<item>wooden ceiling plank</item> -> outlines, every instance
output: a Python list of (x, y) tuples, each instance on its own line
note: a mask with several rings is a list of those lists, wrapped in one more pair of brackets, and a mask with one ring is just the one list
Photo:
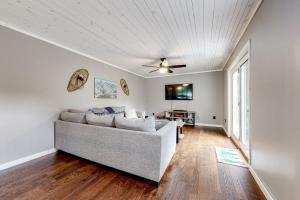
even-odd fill
[(174, 73), (187, 73), (220, 69), (227, 60), (246, 25), (260, 1), (256, 0), (139, 0), (79, 0), (75, 1), (45, 0), (34, 1), (2, 0), (0, 4), (0, 23), (30, 35), (35, 35), (48, 41), (85, 54), (111, 63), (116, 66), (122, 66), (139, 74), (146, 75), (145, 70), (139, 66), (143, 64), (159, 63), (158, 57), (170, 56), (169, 62), (173, 64), (187, 64), (187, 69), (181, 69)]

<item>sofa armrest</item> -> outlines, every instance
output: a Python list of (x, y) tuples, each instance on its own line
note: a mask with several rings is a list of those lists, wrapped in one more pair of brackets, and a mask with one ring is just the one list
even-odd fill
[(176, 122), (174, 121), (169, 121), (165, 126), (160, 129), (159, 129), (158, 133), (161, 137), (161, 158), (160, 171), (160, 175), (159, 179), (161, 179), (173, 156), (175, 152), (176, 148)]

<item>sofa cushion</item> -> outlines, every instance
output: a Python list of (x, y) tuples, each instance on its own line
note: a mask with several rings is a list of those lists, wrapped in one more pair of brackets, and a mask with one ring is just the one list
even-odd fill
[(93, 113), (90, 113), (86, 114), (86, 119), (88, 124), (100, 126), (110, 127), (114, 127), (114, 116), (113, 114), (101, 115), (100, 116)]
[(134, 119), (138, 118), (136, 111), (133, 109), (129, 109), (131, 110), (126, 110), (125, 113), (126, 118), (134, 118)]
[(167, 120), (156, 120), (155, 123), (155, 127), (156, 131), (160, 129), (166, 125), (169, 121)]
[(70, 122), (79, 123), (86, 123), (85, 113), (78, 112), (78, 113), (73, 112), (63, 111), (60, 115), (61, 120)]
[(121, 117), (125, 117), (125, 113), (123, 112), (120, 113), (110, 114), (116, 117), (117, 116)]
[(156, 131), (155, 126), (155, 121), (153, 117), (147, 118), (148, 119), (134, 118), (128, 118), (117, 116), (115, 118), (115, 126), (118, 128), (132, 130), (148, 132), (154, 132)]

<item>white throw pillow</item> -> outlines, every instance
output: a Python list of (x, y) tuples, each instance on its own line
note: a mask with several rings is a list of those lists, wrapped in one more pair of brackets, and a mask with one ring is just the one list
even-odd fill
[(146, 117), (146, 113), (142, 111), (136, 111), (136, 113), (139, 119), (140, 118), (145, 118)]
[(114, 127), (114, 115), (109, 115), (111, 114), (105, 115), (100, 115), (100, 116), (93, 113), (90, 113), (86, 114), (86, 119), (88, 124), (100, 126), (110, 127)]
[(117, 128), (132, 130), (148, 132), (154, 132), (156, 131), (155, 126), (155, 121), (153, 117), (148, 118), (144, 119), (140, 118), (127, 118), (116, 116), (115, 119), (115, 124)]
[(133, 109), (129, 110), (126, 110), (125, 113), (126, 118), (134, 118), (134, 119), (138, 118), (136, 111)]

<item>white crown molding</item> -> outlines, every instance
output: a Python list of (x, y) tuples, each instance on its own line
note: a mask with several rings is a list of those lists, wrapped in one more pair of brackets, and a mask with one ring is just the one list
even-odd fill
[(53, 149), (46, 150), (38, 153), (21, 158), (13, 161), (11, 161), (7, 163), (1, 164), (0, 167), (0, 171), (3, 170), (19, 165), (24, 163), (41, 157), (46, 155), (51, 154), (57, 151), (57, 150), (53, 148)]
[(186, 73), (174, 74), (168, 75), (170, 74), (164, 75), (153, 76), (147, 77), (143, 77), (147, 79), (156, 78), (160, 78), (164, 77), (177, 76), (187, 75), (198, 74), (204, 73), (219, 72), (224, 70), (222, 69), (219, 69), (215, 70), (210, 70), (204, 71), (192, 72)]
[(141, 77), (145, 78), (145, 77), (141, 75), (126, 69), (117, 65), (111, 63), (94, 57), (79, 51), (57, 43), (44, 38), (35, 34), (31, 33), (4, 22), (0, 20), (0, 25), (2, 26), (18, 32), (22, 33), (31, 37), (42, 41), (50, 44), (61, 48), (72, 52), (76, 54), (80, 55), (93, 60), (107, 65), (118, 69), (135, 75)]
[(227, 65), (234, 52), (235, 51), (237, 46), (245, 33), (250, 23), (258, 10), (261, 5), (263, 1), (264, 0), (258, 0), (258, 2), (255, 6), (250, 15), (250, 16), (247, 21), (246, 24), (242, 30), (239, 36), (238, 35), (238, 39), (237, 41), (233, 47), (231, 52), (222, 68), (223, 71), (224, 69)]
[(271, 193), (269, 188), (265, 186), (265, 185), (261, 180), (260, 178), (252, 167), (249, 165), (248, 167), (250, 172), (258, 185), (260, 189), (261, 189), (267, 200), (276, 200), (276, 199), (272, 193)]

